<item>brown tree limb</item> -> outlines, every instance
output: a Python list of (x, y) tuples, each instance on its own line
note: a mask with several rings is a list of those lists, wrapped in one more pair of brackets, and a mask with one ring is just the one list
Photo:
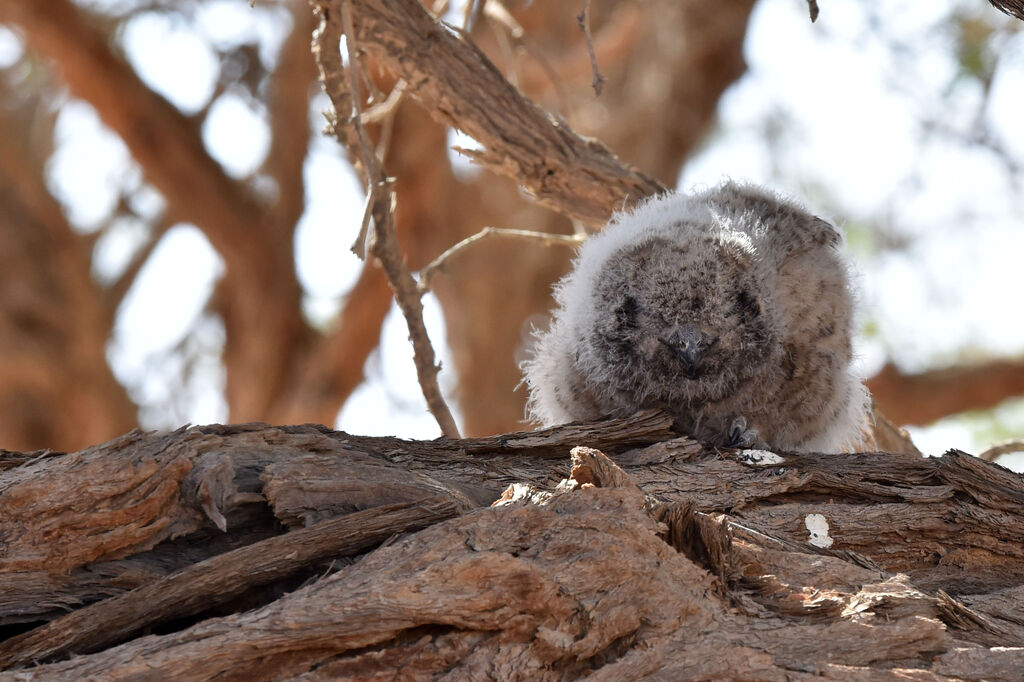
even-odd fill
[(310, 127), (308, 121), (310, 96), (317, 79), (317, 70), (310, 51), (310, 37), (315, 27), (314, 17), (304, 3), (292, 3), (290, 7), (293, 28), (281, 47), (277, 65), (271, 76), (267, 107), (271, 132), (271, 144), (263, 169), (272, 176), (277, 186), (277, 199), (272, 206), (273, 233), (281, 240), (293, 240), (294, 229), (305, 208), (303, 165), (306, 157), (310, 135)]
[(989, 0), (991, 5), (1006, 14), (1022, 20), (1024, 20), (1024, 2), (1021, 0)]
[[(629, 420), (609, 420), (487, 438), (426, 441), (358, 437), (315, 426), (275, 428), (260, 424), (199, 427), (163, 434), (133, 433), (77, 453), (17, 457), (5, 453), (0, 471), (0, 526), (6, 538), (0, 558), (0, 625), (51, 618), (65, 610), (62, 605), (87, 603), (143, 585), (174, 570), (245, 543), (280, 532), (280, 523), (292, 528), (366, 508), (399, 503), (452, 502), (464, 509), (487, 504), (526, 472), (518, 458), (548, 460), (542, 471), (558, 472), (570, 448), (580, 442), (614, 453), (671, 437), (671, 419), (659, 413), (646, 413)], [(486, 458), (471, 466), (476, 481), (459, 477), (451, 483), (408, 469), (401, 461), (410, 456), (436, 462), (484, 458), (487, 453), (504, 453), (510, 459), (503, 464)]]
[(990, 408), (1009, 398), (1024, 395), (1024, 360), (999, 360), (973, 366), (961, 366), (906, 375), (891, 364), (887, 364), (880, 372), (866, 382), (880, 410), (897, 424), (927, 424), (943, 417), (971, 410)]
[(116, 310), (124, 300), (142, 269), (163, 237), (176, 223), (172, 216), (165, 212), (157, 217), (149, 226), (150, 231), (147, 236), (147, 240), (132, 257), (126, 268), (117, 279), (106, 288), (105, 297), (111, 310)]
[(10, 113), (0, 106), (0, 253), (0, 368), (0, 437), (6, 447), (30, 449), (45, 447), (73, 449), (97, 442), (136, 426), (136, 407), (113, 375), (104, 357), (114, 311), (90, 273), (90, 248), (70, 226), (60, 206), (45, 187), (42, 158), (34, 158)]
[[(636, 419), (463, 441), (405, 441), (354, 437), (309, 427), (211, 426), (161, 436), (131, 436), (110, 449), (67, 455), (55, 470), (52, 458), (0, 473), (0, 506), (20, 498), (37, 477), (70, 475), (79, 487), (97, 461), (126, 452), (155, 454), (165, 462), (187, 457), (198, 471), (190, 482), (207, 481), (211, 499), (227, 500), (217, 489), (252, 468), (264, 469), (262, 497), (280, 513), (299, 498), (330, 516), (340, 500), (381, 500), (379, 482), (391, 480), (390, 494), (402, 489), (387, 465), (407, 471), (407, 493), (467, 508), (446, 495), (459, 489), (455, 478), (516, 482), (498, 505), (437, 524), (370, 553), (342, 571), (255, 609), (203, 620), (178, 632), (139, 638), (91, 655), (1, 674), (0, 679), (54, 680), (135, 674), (203, 679), (219, 676), (373, 678), (401, 673), (411, 677), (517, 674), (536, 679), (634, 679), (655, 675), (677, 679), (919, 679), (1016, 680), (1024, 634), (1017, 612), (1024, 604), (1021, 580), (1022, 477), (958, 452), (936, 459), (884, 454), (818, 456), (709, 450), (687, 439), (669, 440), (608, 457), (594, 448), (575, 449), (571, 477), (564, 482), (565, 449), (557, 461), (544, 447), (598, 441), (587, 434), (656, 423), (655, 414)], [(285, 495), (276, 484), (294, 485), (336, 483), (330, 494), (312, 498), (300, 487)], [(96, 521), (117, 525), (117, 517), (96, 511)], [(289, 560), (252, 555), (259, 565)], [(307, 476), (328, 467), (322, 481)], [(40, 517), (43, 527), (66, 527)], [(227, 554), (206, 564), (228, 563)]]
[(601, 143), (583, 139), (540, 109), (508, 83), (478, 48), (447, 31), (415, 0), (355, 0), (352, 4), (355, 37), (363, 48), (400, 77), (417, 86), (409, 90), (437, 120), (466, 132), (485, 147), (485, 151), (474, 154), (474, 160), (501, 174), (515, 178), (543, 204), (591, 225), (601, 224), (622, 205), (666, 189), (661, 184), (618, 161)]
[(357, 280), (348, 293), (335, 323), (318, 341), (315, 347), (308, 353), (299, 369), (294, 385), (279, 403), (280, 407), (274, 412), (275, 420), (281, 423), (312, 422), (333, 425), (342, 406), (352, 393), (365, 379), (364, 366), (371, 353), (379, 344), (382, 326), (393, 301), (393, 296), (385, 275), (375, 262), (364, 262)]
[[(362, 124), (361, 97), (359, 90), (356, 52), (361, 49), (358, 45), (352, 25), (351, 4), (346, 0), (341, 0), (342, 19), (349, 57), (349, 75), (352, 106), (351, 123), (356, 129), (363, 161), (368, 177), (368, 215), (372, 215), (374, 227), (368, 248), (380, 262), (394, 291), (396, 300), (406, 321), (413, 350), (418, 380), (429, 409), (437, 421), (443, 434), (449, 438), (459, 438), (459, 432), (452, 415), (441, 393), (437, 380), (439, 367), (423, 321), (423, 309), (421, 295), (399, 249), (394, 220), (394, 194), (391, 188), (391, 181), (385, 174), (375, 151), (371, 146)], [(341, 68), (340, 57), (332, 68)]]
[[(0, 16), (19, 25), (31, 47), (56, 62), (64, 79), (72, 93), (93, 105), (104, 122), (120, 136), (149, 179), (175, 209), (182, 219), (202, 226), (226, 259), (251, 241), (252, 229), (261, 223), (257, 205), (243, 187), (230, 179), (202, 147), (196, 124), (144, 85), (128, 64), (111, 51), (107, 37), (93, 30), (82, 11), (67, 0), (55, 0), (45, 6), (21, 0), (1, 0)], [(232, 248), (226, 245), (238, 241), (238, 246)]]
[(27, 633), (0, 643), (0, 668), (61, 659), (70, 653), (88, 653), (123, 640), (145, 628), (201, 612), (227, 602), (251, 589), (283, 578), (321, 559), (361, 553), (396, 534), (415, 531), (456, 515), (458, 509), (451, 503), (418, 504), (408, 503), (373, 508), (320, 522), (313, 526), (256, 542), (197, 563), (149, 584), (78, 610)]
[(228, 269), (217, 293), (227, 332), (224, 359), (227, 371), (227, 397), (233, 420), (263, 418), (275, 397), (280, 393), (307, 329), (301, 314), (301, 292), (294, 270), (291, 235), (282, 239), (248, 185), (232, 180), (204, 149), (198, 124), (144, 85), (129, 65), (111, 50), (109, 36), (95, 30), (86, 13), (67, 0), (54, 0), (44, 6), (27, 0), (0, 0), (0, 16), (23, 29), (29, 46), (55, 62), (70, 91), (93, 106), (105, 124), (118, 134), (149, 180), (161, 193), (177, 218), (198, 225), (224, 259)]

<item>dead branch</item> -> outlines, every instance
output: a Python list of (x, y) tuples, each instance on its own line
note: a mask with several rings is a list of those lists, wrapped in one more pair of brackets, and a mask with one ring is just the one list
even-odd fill
[(585, 235), (579, 234), (568, 235), (493, 227), (487, 226), (479, 232), (453, 245), (445, 251), (420, 271), (418, 286), (421, 292), (430, 291), (431, 281), (437, 272), (443, 270), (451, 259), (475, 244), (493, 237), (500, 237), (532, 242), (538, 242), (547, 246), (558, 245), (574, 247), (579, 245), (585, 239)]
[[(394, 196), (390, 179), (386, 176), (363, 128), (356, 55), (357, 47), (348, 0), (342, 0), (342, 21), (349, 57), (349, 72), (352, 107), (351, 124), (355, 127), (368, 180), (368, 201), (374, 224), (369, 249), (379, 260), (394, 291), (396, 300), (406, 320), (413, 349), (418, 380), (429, 409), (446, 437), (459, 438), (459, 431), (437, 383), (437, 377), (440, 367), (436, 362), (434, 351), (425, 328), (421, 295), (399, 249), (394, 224)], [(340, 58), (334, 67), (341, 67)]]
[[(344, 110), (337, 107), (348, 105), (351, 113), (348, 119), (352, 132), (339, 135), (339, 139), (361, 163), (368, 187), (367, 206), (360, 235), (365, 231), (371, 217), (373, 222), (373, 232), (367, 235), (367, 248), (377, 258), (386, 274), (409, 329), (418, 379), (429, 409), (447, 437), (458, 438), (458, 429), (437, 383), (439, 368), (423, 322), (421, 294), (399, 250), (394, 227), (392, 180), (386, 176), (363, 126), (362, 98), (360, 94), (356, 36), (348, 3), (344, 0), (338, 8), (319, 7), (320, 26), (315, 37), (316, 46), (314, 50), (324, 87), (330, 96), (338, 117)], [(337, 41), (344, 34), (349, 55), (348, 84), (341, 76), (343, 69)]]
[(1003, 455), (1018, 452), (1024, 452), (1024, 441), (1018, 440), (1012, 440), (1005, 442), (996, 444), (977, 455), (980, 459), (990, 462), (995, 462)]
[[(484, 439), (424, 441), (355, 437), (318, 427), (207, 426), (165, 434), (134, 434), (87, 451), (27, 461), (0, 473), (0, 528), (13, 540), (0, 558), (4, 586), (0, 622), (29, 570), (45, 571), (68, 553), (43, 539), (60, 528), (83, 569), (60, 566), (62, 576), (108, 575), (110, 590), (139, 574), (147, 557), (186, 557), (180, 573), (148, 578), (135, 588), (65, 615), (50, 611), (47, 624), (0, 645), (7, 665), (39, 655), (42, 666), (11, 670), (0, 679), (51, 680), (147, 675), (175, 679), (314, 677), (325, 679), (447, 675), (566, 679), (636, 679), (656, 674), (676, 679), (1018, 679), (1022, 655), (1024, 481), (1020, 476), (958, 452), (934, 459), (890, 454), (794, 455), (783, 453), (717, 452), (666, 431), (664, 416), (648, 413), (627, 421), (608, 421)], [(351, 512), (381, 504), (469, 511), (374, 550), (339, 572), (287, 594), (273, 593), (226, 616), (195, 608), (216, 582), (233, 594), (327, 552), (320, 541), (345, 547), (344, 535), (376, 526), (374, 543), (388, 533), (382, 511)], [(255, 509), (269, 509), (293, 531), (246, 545), (194, 559), (211, 542), (195, 521), (221, 514), (229, 537), (252, 526)], [(175, 502), (142, 527), (165, 539), (126, 550), (110, 540), (155, 497)], [(188, 611), (195, 622), (62, 662), (50, 662), (59, 652), (123, 640), (140, 626)], [(808, 517), (818, 516), (833, 546), (822, 549), (808, 533)], [(163, 554), (169, 526), (192, 543)], [(588, 444), (573, 451), (571, 475), (565, 480), (569, 444)], [(508, 487), (498, 507), (470, 511), (495, 499)], [(75, 506), (66, 505), (70, 488), (80, 493)], [(210, 577), (190, 585), (185, 575)]]
[[(476, 47), (441, 26), (416, 0), (354, 0), (351, 4), (355, 34), (358, 44), (401, 78), (417, 86), (409, 91), (441, 122), (464, 131), (483, 145), (486, 150), (474, 153), (474, 160), (494, 171), (515, 178), (542, 203), (591, 225), (603, 224), (611, 214), (625, 204), (666, 189), (662, 184), (619, 162), (609, 150), (596, 141), (581, 138), (520, 94)], [(336, 10), (338, 2), (322, 2), (321, 6)]]
[(591, 69), (593, 74), (592, 81), (592, 87), (596, 96), (601, 96), (603, 85), (605, 80), (599, 70), (590, 27), (590, 0), (584, 0), (582, 12), (577, 16), (577, 22), (580, 29), (583, 33), (591, 65)]
[(415, 531), (456, 515), (458, 509), (451, 503), (418, 505), (408, 503), (375, 508), (320, 522), (312, 527), (269, 538), (210, 558), (136, 589), (80, 609), (25, 634), (0, 642), (0, 668), (27, 664), (42, 660), (58, 660), (70, 653), (88, 653), (125, 639), (146, 628), (175, 619), (196, 614), (227, 602), (251, 589), (283, 578), (322, 559), (360, 553), (399, 533)]

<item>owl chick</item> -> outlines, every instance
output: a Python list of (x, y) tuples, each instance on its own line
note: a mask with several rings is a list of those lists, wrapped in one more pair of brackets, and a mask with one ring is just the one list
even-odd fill
[(842, 237), (835, 227), (794, 203), (757, 187), (728, 182), (715, 189), (694, 195), (668, 194), (648, 199), (631, 212), (616, 214), (607, 226), (582, 245), (571, 272), (556, 286), (557, 309), (549, 329), (539, 335), (523, 368), (530, 393), (528, 411), (534, 420), (547, 425), (608, 415), (627, 416), (643, 408), (660, 408), (674, 416), (679, 427), (703, 441), (730, 446), (760, 446), (793, 451), (839, 452), (857, 448), (868, 422), (866, 390), (850, 368), (853, 307), (847, 264), (840, 252)]

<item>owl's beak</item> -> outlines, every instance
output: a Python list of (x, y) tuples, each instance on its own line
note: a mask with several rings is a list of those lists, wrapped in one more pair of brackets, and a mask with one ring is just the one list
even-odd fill
[(681, 362), (686, 378), (695, 379), (699, 377), (705, 349), (709, 346), (705, 335), (698, 326), (690, 323), (678, 326), (667, 335), (659, 339), (675, 356)]

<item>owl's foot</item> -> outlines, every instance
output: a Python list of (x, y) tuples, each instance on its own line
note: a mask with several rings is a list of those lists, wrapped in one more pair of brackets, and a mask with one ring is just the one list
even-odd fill
[(729, 427), (727, 435), (729, 439), (725, 447), (734, 448), (753, 448), (759, 444), (759, 440), (756, 431), (752, 429), (748, 429), (747, 423), (744, 417), (740, 415), (734, 418)]

